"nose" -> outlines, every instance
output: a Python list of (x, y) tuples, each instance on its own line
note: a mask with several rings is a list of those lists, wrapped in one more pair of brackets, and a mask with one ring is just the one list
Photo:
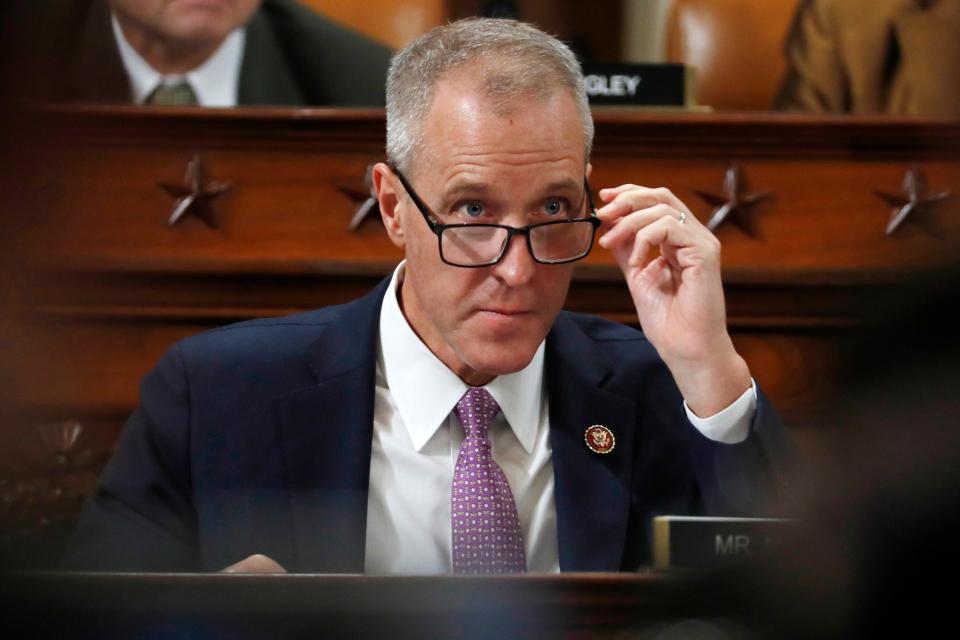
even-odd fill
[(502, 260), (494, 266), (495, 274), (508, 285), (514, 287), (524, 285), (533, 278), (538, 265), (534, 260), (529, 250), (525, 237), (516, 234), (510, 240)]

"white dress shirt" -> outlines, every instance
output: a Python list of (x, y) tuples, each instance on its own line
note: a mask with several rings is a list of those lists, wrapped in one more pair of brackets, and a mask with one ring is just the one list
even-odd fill
[[(381, 307), (366, 538), (365, 572), (372, 574), (439, 574), (452, 572), (450, 495), (457, 456), (464, 437), (463, 428), (452, 409), (469, 388), (428, 349), (409, 326), (398, 304), (397, 293), (405, 269), (402, 262), (394, 273)], [(548, 404), (543, 379), (545, 344), (541, 344), (529, 366), (515, 373), (498, 377), (485, 386), (503, 410), (489, 429), (493, 456), (504, 472), (516, 503), (530, 573), (559, 572), (559, 561)], [(755, 390), (749, 388), (735, 403), (715, 416), (702, 421), (686, 409), (694, 425), (710, 439), (731, 443), (745, 440), (756, 406)]]
[(246, 34), (243, 28), (232, 31), (217, 50), (199, 66), (183, 75), (163, 75), (156, 71), (128, 42), (115, 15), (112, 15), (112, 26), (122, 62), (130, 81), (133, 102), (141, 105), (160, 84), (175, 84), (186, 78), (195, 93), (200, 106), (211, 107), (235, 107), (238, 102), (239, 79)]

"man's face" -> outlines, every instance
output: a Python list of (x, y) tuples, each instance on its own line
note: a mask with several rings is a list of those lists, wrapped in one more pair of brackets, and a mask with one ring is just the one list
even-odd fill
[(110, 0), (111, 5), (121, 20), (134, 25), (161, 40), (194, 44), (215, 43), (224, 39), (230, 32), (247, 23), (260, 4), (260, 0)]
[[(585, 158), (583, 129), (573, 99), (563, 91), (547, 99), (522, 101), (506, 115), (498, 115), (465, 78), (441, 81), (425, 124), (423, 143), (406, 177), (434, 215), (444, 223), (497, 223), (519, 227), (556, 218), (557, 206), (577, 211), (568, 217), (583, 215)], [(502, 261), (490, 267), (464, 268), (447, 265), (440, 260), (437, 238), (397, 181), (397, 215), (407, 260), (401, 298), (405, 316), (424, 343), (452, 370), (468, 383), (480, 386), (496, 376), (520, 370), (528, 364), (551, 327), (566, 297), (574, 265), (547, 265), (534, 262), (524, 237), (514, 235)]]

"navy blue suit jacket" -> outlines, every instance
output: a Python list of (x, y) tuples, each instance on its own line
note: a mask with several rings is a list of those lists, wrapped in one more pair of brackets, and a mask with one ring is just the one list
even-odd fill
[[(117, 450), (85, 508), (66, 559), (67, 568), (119, 570), (218, 570), (255, 553), (264, 553), (295, 572), (358, 572), (363, 571), (379, 312), (387, 281), (372, 293), (352, 303), (285, 318), (250, 321), (191, 337), (173, 346), (141, 385), (141, 404), (126, 426)], [(545, 373), (549, 397), (560, 563), (562, 571), (627, 571), (650, 561), (650, 518), (657, 514), (744, 514), (756, 512), (774, 490), (777, 470), (788, 451), (786, 436), (770, 405), (761, 397), (749, 440), (737, 445), (720, 445), (702, 436), (686, 419), (678, 390), (663, 362), (640, 332), (602, 319), (562, 312), (547, 338)], [(614, 431), (616, 448), (606, 456), (594, 453), (585, 446), (584, 430), (595, 423)]]

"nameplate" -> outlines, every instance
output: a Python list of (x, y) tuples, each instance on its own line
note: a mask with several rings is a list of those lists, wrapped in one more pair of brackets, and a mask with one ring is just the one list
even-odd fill
[(583, 65), (586, 91), (592, 105), (655, 106), (683, 107), (694, 105), (691, 87), (692, 69), (680, 64), (665, 63), (655, 64), (604, 63), (588, 62)]
[(653, 519), (653, 564), (655, 568), (679, 568), (708, 569), (722, 567), (746, 560), (757, 560), (769, 556), (782, 542), (785, 530), (793, 521), (783, 519), (761, 518), (734, 518), (671, 516), (658, 516)]

